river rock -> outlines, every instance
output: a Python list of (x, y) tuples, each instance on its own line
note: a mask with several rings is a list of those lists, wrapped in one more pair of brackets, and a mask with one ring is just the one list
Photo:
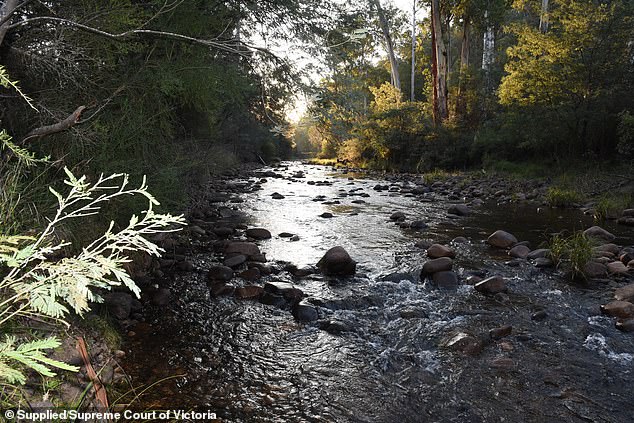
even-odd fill
[(549, 256), (550, 255), (550, 251), (549, 249), (545, 249), (541, 248), (543, 249), (537, 249), (532, 251), (528, 254), (527, 254), (526, 258), (530, 260), (534, 260), (540, 258), (545, 258)]
[(469, 285), (474, 285), (482, 281), (483, 279), (482, 277), (475, 275), (471, 275), (467, 277), (465, 282)]
[(603, 251), (608, 252), (616, 256), (618, 255), (621, 249), (621, 247), (617, 245), (612, 243), (607, 243), (609, 244), (604, 244), (597, 247), (593, 249), (595, 251), (600, 252), (598, 251)]
[(329, 212), (325, 212), (319, 215), (319, 216), (323, 218), (331, 218), (335, 216), (331, 213)]
[(110, 315), (120, 320), (124, 320), (128, 318), (131, 312), (132, 306), (132, 295), (124, 292), (113, 292), (108, 294), (104, 297), (104, 301)]
[(239, 276), (237, 277), (250, 281), (255, 281), (259, 279), (260, 279), (261, 275), (260, 269), (256, 267), (251, 267), (237, 275)]
[(620, 217), (617, 221), (617, 223), (627, 226), (634, 226), (634, 217)]
[(616, 300), (623, 301), (627, 301), (632, 302), (630, 301), (634, 299), (634, 283), (621, 287), (617, 288), (614, 293), (614, 297)]
[(455, 252), (450, 248), (440, 244), (432, 244), (427, 250), (427, 256), (433, 259), (443, 257), (451, 257), (451, 258), (455, 257)]
[(594, 226), (587, 229), (583, 232), (587, 237), (596, 239), (608, 242), (611, 242), (617, 237), (606, 230), (598, 226)]
[(239, 255), (243, 255), (249, 257), (260, 255), (261, 253), (257, 245), (253, 243), (249, 242), (232, 242), (227, 245), (225, 250), (225, 254), (228, 255), (234, 254)]
[(318, 312), (315, 306), (306, 301), (300, 301), (293, 309), (293, 315), (298, 321), (307, 322), (314, 321), (318, 319)]
[(595, 261), (589, 261), (584, 267), (583, 272), (587, 277), (592, 278), (599, 278), (604, 277), (607, 273), (607, 267), (604, 265)]
[(327, 251), (317, 264), (319, 268), (325, 275), (340, 276), (354, 275), (356, 271), (356, 263), (342, 246), (336, 246)]
[(526, 259), (529, 253), (530, 253), (530, 249), (527, 246), (523, 245), (517, 245), (515, 246), (509, 250), (508, 254), (509, 256), (522, 259)]
[(625, 332), (634, 332), (634, 318), (629, 318), (631, 319), (619, 320), (617, 321), (615, 325), (617, 329), (622, 331)]
[(536, 259), (535, 259), (534, 263), (536, 267), (540, 268), (544, 268), (551, 267), (554, 265), (553, 261), (549, 258), (545, 257), (541, 257)]
[(507, 291), (506, 283), (503, 277), (497, 276), (493, 276), (483, 280), (474, 285), (475, 290), (483, 294), (488, 295), (493, 295), (498, 293)]
[(234, 233), (234, 229), (227, 227), (222, 226), (220, 227), (216, 227), (212, 229), (212, 232), (216, 235), (221, 238), (226, 238), (230, 236)]
[(245, 255), (243, 255), (239, 254), (228, 258), (224, 260), (223, 265), (228, 267), (233, 268), (237, 267), (246, 262), (247, 258)]
[(455, 204), (451, 206), (450, 206), (447, 213), (459, 216), (466, 216), (470, 214), (470, 210), (468, 206), (464, 204)]
[(624, 252), (619, 256), (619, 260), (625, 265), (628, 265), (633, 259), (634, 261), (634, 253), (630, 252)]
[(429, 226), (425, 221), (421, 220), (414, 220), (409, 224), (409, 228), (413, 229), (414, 230), (420, 230), (427, 229)]
[(627, 274), (629, 270), (627, 266), (625, 265), (620, 261), (615, 261), (607, 264), (607, 269), (610, 274)]
[(512, 332), (512, 326), (510, 325), (505, 325), (500, 327), (489, 330), (489, 336), (493, 339), (498, 340), (510, 335)]
[(217, 297), (226, 295), (230, 295), (234, 293), (235, 287), (234, 285), (227, 283), (217, 283), (212, 285), (210, 289), (210, 293), (212, 297)]
[(203, 236), (206, 235), (206, 231), (199, 226), (195, 225), (193, 225), (189, 227), (189, 229), (190, 233), (199, 235)]
[(261, 240), (267, 239), (271, 238), (271, 233), (267, 229), (261, 228), (251, 228), (246, 230), (246, 236), (254, 239)]
[(422, 249), (427, 249), (434, 244), (430, 241), (426, 240), (419, 240), (413, 245), (417, 248)]
[(240, 299), (257, 299), (261, 296), (263, 292), (263, 288), (261, 286), (253, 285), (244, 285), (246, 286), (235, 288), (235, 296)]
[(427, 276), (438, 272), (451, 270), (453, 265), (453, 260), (448, 257), (442, 257), (427, 261), (423, 266), (421, 273), (421, 279), (423, 279)]
[(207, 275), (209, 281), (219, 281), (226, 282), (230, 280), (233, 276), (233, 271), (230, 267), (221, 265), (216, 265), (211, 267), (210, 268)]
[(463, 332), (459, 332), (452, 335), (447, 339), (441, 342), (441, 345), (453, 351), (459, 352), (468, 355), (477, 355), (483, 350), (484, 346), (483, 342), (475, 336)]
[(286, 282), (271, 281), (264, 284), (264, 289), (265, 291), (273, 294), (280, 295), (289, 300), (294, 302), (300, 300), (304, 295), (303, 291), (302, 291), (291, 284)]
[(634, 317), (634, 304), (627, 301), (621, 301), (617, 300), (609, 303), (600, 307), (602, 313), (609, 316), (613, 317), (617, 317), (625, 319), (629, 318)]
[(272, 199), (276, 199), (276, 200), (280, 199), (284, 199), (286, 197), (276, 192), (272, 194), (271, 195)]
[(451, 289), (455, 288), (459, 285), (457, 276), (455, 272), (451, 271), (441, 271), (433, 274), (432, 279), (435, 285), (440, 288), (447, 289)]
[(516, 237), (509, 233), (502, 230), (497, 230), (486, 239), (488, 244), (498, 248), (509, 248), (515, 245), (518, 241)]
[(390, 216), (390, 220), (395, 221), (401, 221), (406, 219), (406, 216), (404, 212), (399, 211), (392, 213)]

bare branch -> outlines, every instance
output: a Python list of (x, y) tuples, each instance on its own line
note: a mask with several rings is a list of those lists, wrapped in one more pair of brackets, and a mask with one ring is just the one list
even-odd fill
[(33, 130), (22, 140), (22, 145), (31, 139), (48, 135), (64, 131), (70, 128), (79, 122), (81, 115), (86, 108), (86, 107), (82, 105), (77, 108), (74, 112), (65, 119), (52, 125), (48, 125), (37, 128)]
[(270, 53), (267, 49), (252, 47), (242, 43), (238, 43), (234, 40), (230, 41), (221, 41), (209, 40), (191, 37), (181, 34), (170, 32), (145, 29), (135, 29), (126, 31), (116, 34), (111, 33), (70, 20), (56, 17), (45, 16), (29, 18), (8, 26), (8, 29), (12, 29), (38, 21), (51, 22), (56, 22), (60, 24), (65, 25), (116, 41), (123, 41), (142, 36), (152, 36), (203, 45), (246, 57), (250, 57), (251, 51), (240, 50), (238, 47), (243, 45), (249, 48), (268, 53)]

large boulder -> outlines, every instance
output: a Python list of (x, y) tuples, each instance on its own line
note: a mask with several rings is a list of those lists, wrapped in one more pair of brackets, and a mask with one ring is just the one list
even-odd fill
[(587, 237), (592, 238), (599, 240), (608, 242), (612, 242), (616, 237), (616, 236), (604, 229), (598, 226), (594, 226), (587, 229), (583, 232)]
[(356, 271), (356, 263), (342, 246), (336, 246), (327, 251), (317, 264), (322, 273), (326, 275), (341, 276), (353, 275)]
[(487, 242), (490, 245), (499, 248), (510, 248), (517, 244), (518, 242), (517, 238), (511, 234), (505, 231), (501, 230), (497, 230), (492, 234), (488, 237)]

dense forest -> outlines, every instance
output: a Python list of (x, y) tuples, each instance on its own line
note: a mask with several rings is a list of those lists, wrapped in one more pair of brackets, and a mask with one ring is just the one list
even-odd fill
[[(632, 124), (634, 56), (632, 2), (558, 1), (463, 1), (451, 2), (434, 1), (417, 5), (430, 13), (411, 30), (411, 24), (402, 12), (391, 9), (389, 40), (379, 31), (381, 24), (372, 5), (357, 2), (357, 11), (341, 15), (337, 31), (329, 35), (331, 46), (326, 55), (329, 76), (321, 81), (309, 113), (299, 126), (297, 138), (302, 149), (319, 152), (324, 157), (336, 157), (379, 168), (426, 171), (436, 168), (464, 168), (506, 161), (542, 161), (551, 166), (574, 159), (631, 161), (632, 157)], [(390, 45), (397, 60), (391, 62), (383, 52)]]
[[(0, 0), (0, 326), (0, 383), (8, 389), (0, 399), (2, 407), (21, 402), (13, 389), (26, 383), (31, 370), (50, 378), (54, 369), (78, 370), (73, 366), (46, 355), (61, 344), (59, 340), (31, 329), (30, 322), (60, 322), (74, 314), (85, 315), (104, 291), (123, 284), (138, 296), (142, 292), (128, 272), (136, 255), (160, 255), (163, 250), (154, 244), (165, 233), (179, 231), (198, 204), (208, 184), (245, 163), (268, 164), (295, 157), (385, 171), (417, 172), (464, 169), (514, 169), (528, 163), (550, 168), (579, 163), (600, 163), (631, 170), (634, 153), (634, 3), (629, 0), (411, 0), (409, 12), (385, 0)], [(305, 113), (295, 122), (288, 117), (296, 102), (306, 103)]]

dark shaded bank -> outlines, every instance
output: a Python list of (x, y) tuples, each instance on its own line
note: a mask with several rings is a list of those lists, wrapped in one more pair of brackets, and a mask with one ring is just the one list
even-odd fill
[[(498, 178), (468, 179), (456, 176), (431, 180), (415, 175), (377, 176), (286, 162), (277, 169), (266, 168), (215, 181), (201, 206), (191, 212), (189, 232), (161, 241), (168, 252), (147, 276), (137, 278), (144, 287), (143, 313), (120, 320), (126, 326), (124, 366), (134, 385), (147, 385), (168, 376), (183, 375), (155, 385), (140, 402), (144, 408), (194, 408), (214, 411), (222, 421), (347, 421), (351, 422), (486, 421), (630, 421), (634, 411), (630, 393), (634, 340), (626, 325), (631, 311), (627, 306), (615, 312), (599, 308), (613, 300), (616, 290), (634, 282), (633, 271), (611, 269), (634, 242), (634, 229), (611, 220), (600, 224), (616, 238), (598, 242), (594, 260), (606, 268), (585, 284), (571, 284), (538, 249), (551, 232), (591, 228), (596, 222), (578, 209), (552, 209), (542, 204), (549, 186), (539, 181), (509, 181)], [(315, 265), (328, 249), (341, 245), (357, 263), (354, 276), (325, 276)], [(503, 237), (488, 237), (500, 228), (516, 237), (506, 245)]]

